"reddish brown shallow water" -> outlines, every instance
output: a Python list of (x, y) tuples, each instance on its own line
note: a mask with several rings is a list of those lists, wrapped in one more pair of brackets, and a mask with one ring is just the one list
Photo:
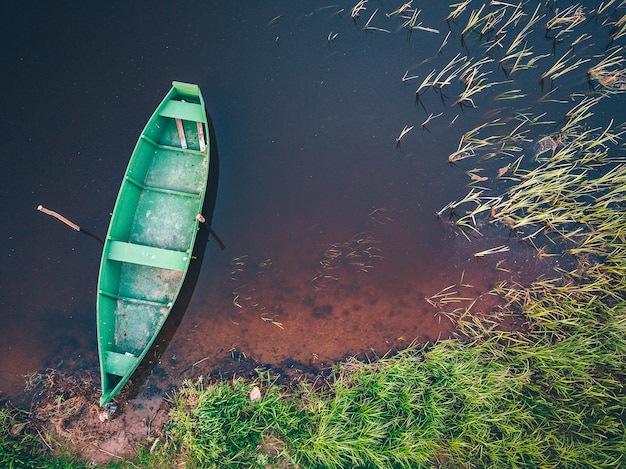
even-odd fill
[[(374, 224), (367, 217), (355, 233), (325, 234), (319, 225), (298, 228), (299, 242), (281, 246), (280, 252), (260, 251), (256, 254), (243, 254), (230, 259), (218, 259), (225, 253), (210, 252), (207, 257), (218, 265), (207, 275), (202, 275), (191, 305), (157, 368), (178, 379), (206, 373), (234, 373), (242, 361), (266, 365), (284, 370), (289, 367), (323, 369), (346, 356), (355, 355), (365, 359), (375, 359), (391, 351), (403, 348), (414, 342), (421, 344), (450, 336), (454, 329), (453, 323), (442, 313), (467, 307), (476, 299), (472, 309), (474, 314), (490, 314), (498, 299), (488, 293), (498, 282), (528, 279), (549, 268), (545, 261), (537, 259), (533, 249), (523, 248), (504, 256), (476, 261), (468, 250), (465, 238), (453, 233), (443, 233), (452, 249), (462, 256), (454, 261), (432, 258), (421, 264), (405, 248), (410, 229), (403, 224), (401, 215), (385, 225)], [(435, 307), (426, 300), (450, 285), (463, 300)], [(320, 265), (330, 255), (335, 256), (331, 264)], [(161, 375), (155, 383), (161, 390), (164, 383)], [(368, 258), (366, 270), (359, 263)], [(381, 257), (370, 259), (369, 252)]]

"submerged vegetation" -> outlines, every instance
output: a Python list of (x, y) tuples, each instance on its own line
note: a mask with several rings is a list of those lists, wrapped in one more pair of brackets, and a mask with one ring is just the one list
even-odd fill
[[(521, 109), (496, 117), (465, 133), (448, 163), (494, 164), (492, 180), (471, 170), (470, 192), (461, 200), (450, 202), (436, 214), (446, 223), (455, 226), (470, 242), (495, 224), (509, 230), (511, 239), (533, 245), (539, 257), (557, 257), (564, 262), (550, 274), (526, 286), (504, 281), (490, 292), (499, 302), (490, 313), (475, 313), (468, 308), (454, 308), (460, 299), (451, 286), (427, 299), (429, 304), (456, 323), (457, 337), (429, 344), (415, 345), (371, 364), (352, 359), (334, 366), (332, 372), (313, 382), (279, 386), (269, 370), (259, 370), (257, 380), (212, 381), (203, 377), (185, 383), (171, 399), (170, 419), (161, 436), (139, 455), (144, 465), (161, 467), (279, 467), (380, 467), (622, 467), (626, 466), (626, 162), (623, 155), (623, 125), (611, 119), (598, 127), (596, 110), (625, 91), (622, 48), (615, 42), (626, 34), (622, 2), (604, 2), (593, 11), (581, 5), (550, 9), (557, 2), (484, 3), (464, 1), (452, 5), (447, 20), (466, 48), (475, 39), (487, 55), (478, 61), (456, 55), (447, 65), (427, 75), (415, 92), (418, 107), (424, 105), (425, 93), (432, 89), (445, 100), (444, 90), (460, 82), (461, 89), (450, 104), (463, 109), (479, 107), (478, 96), (553, 57), (561, 57), (537, 72), (537, 79), (553, 83), (592, 61), (584, 77), (590, 86), (588, 92), (558, 100), (556, 87), (544, 94), (539, 103), (567, 104), (561, 116)], [(535, 55), (527, 37), (538, 28), (556, 47), (590, 19), (607, 26), (607, 49), (599, 56), (576, 58), (575, 48), (590, 38), (581, 34), (564, 54)], [(10, 411), (0, 413), (2, 463), (15, 454), (16, 468), (37, 441)], [(417, 22), (420, 13), (409, 1), (385, 16), (389, 20), (397, 17), (408, 32), (436, 34), (440, 31)], [(387, 34), (390, 30), (372, 26), (376, 11), (369, 14), (367, 0), (360, 0), (351, 10), (350, 19), (369, 18), (362, 29)], [(528, 94), (518, 88), (494, 94), (495, 102), (512, 102)], [(508, 251), (508, 246), (497, 241), (494, 248), (474, 253), (476, 259)], [(505, 74), (505, 81), (488, 81), (494, 65)], [(396, 141), (397, 148), (413, 126), (405, 126)], [(448, 46), (449, 33), (437, 54)], [(412, 82), (407, 71), (401, 82)]]

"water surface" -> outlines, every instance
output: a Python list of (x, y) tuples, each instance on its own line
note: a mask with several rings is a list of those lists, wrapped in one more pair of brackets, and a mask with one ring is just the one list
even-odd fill
[[(421, 21), (441, 32), (414, 31), (409, 39), (399, 19), (384, 17), (403, 2), (372, 2), (356, 23), (350, 18), (351, 1), (338, 4), (275, 2), (189, 2), (182, 7), (148, 2), (78, 5), (67, 3), (38, 7), (13, 4), (2, 5), (3, 85), (2, 200), (0, 306), (0, 388), (8, 397), (19, 398), (26, 375), (50, 367), (86, 367), (96, 375), (95, 292), (100, 253), (98, 244), (34, 210), (38, 203), (58, 211), (90, 231), (104, 235), (124, 170), (138, 134), (173, 80), (199, 83), (214, 124), (219, 151), (220, 177), (213, 226), (228, 248), (221, 252), (215, 243), (208, 244), (196, 290), (185, 315), (156, 372), (163, 387), (199, 373), (232, 371), (242, 359), (284, 368), (289, 365), (324, 367), (348, 355), (375, 357), (417, 341), (423, 343), (451, 335), (453, 326), (442, 311), (466, 306), (477, 297), (476, 313), (486, 313), (494, 302), (488, 291), (502, 281), (528, 281), (554, 266), (502, 228), (485, 224), (471, 241), (434, 214), (450, 201), (464, 197), (471, 181), (468, 172), (476, 164), (492, 179), (509, 160), (476, 160), (452, 167), (447, 161), (464, 132), (497, 116), (512, 116), (516, 110), (549, 111), (561, 118), (576, 94), (589, 92), (584, 67), (559, 80), (554, 102), (537, 102), (548, 90), (537, 78), (567, 48), (544, 38), (541, 24), (532, 38), (533, 54), (552, 54), (542, 66), (475, 97), (477, 109), (451, 106), (454, 97), (428, 93), (416, 104), (415, 89), (433, 68), (440, 69), (457, 54), (480, 57), (485, 45), (476, 36), (461, 44), (458, 25), (439, 57), (437, 53), (448, 31), (445, 18), (451, 10), (445, 2), (422, 7)], [(582, 27), (594, 37), (575, 52), (588, 58), (604, 48), (609, 29), (591, 21)], [(437, 309), (426, 299), (452, 284), (466, 300)], [(505, 243), (511, 251), (476, 261), (472, 253)], [(494, 101), (498, 93), (521, 86), (528, 95), (523, 99)], [(558, 128), (557, 122), (529, 133), (531, 141)], [(363, 26), (377, 7), (372, 23), (391, 32), (363, 31)], [(508, 78), (493, 65), (489, 80), (504, 81)], [(396, 139), (405, 126), (415, 126), (397, 146)], [(402, 83), (405, 72), (419, 79)], [(421, 128), (429, 114), (440, 115)], [(531, 142), (522, 150), (532, 157)]]

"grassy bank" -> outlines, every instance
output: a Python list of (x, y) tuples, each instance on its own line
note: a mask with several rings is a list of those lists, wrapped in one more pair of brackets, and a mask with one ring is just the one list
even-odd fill
[[(236, 467), (272, 464), (306, 467), (515, 467), (622, 466), (626, 447), (624, 436), (624, 354), (626, 347), (623, 313), (621, 323), (614, 319), (604, 321), (600, 318), (620, 308), (595, 310), (587, 305), (585, 312), (588, 316), (597, 316), (596, 329), (557, 339), (550, 337), (531, 344), (526, 337), (514, 335), (477, 339), (470, 343), (446, 340), (428, 349), (411, 349), (373, 365), (351, 362), (337, 367), (331, 386), (315, 390), (308, 384), (291, 391), (274, 385), (267, 379), (254, 383), (238, 381), (208, 385), (201, 380), (186, 384), (177, 396), (168, 433), (168, 452), (175, 448), (180, 458), (201, 467)], [(261, 387), (263, 398), (259, 403), (251, 402), (248, 395), (254, 385)], [(570, 313), (586, 304), (572, 301)]]
[[(526, 298), (528, 311), (542, 315), (556, 303), (562, 321), (551, 319), (548, 327), (537, 325), (530, 334), (488, 333), (469, 341), (449, 340), (424, 348), (412, 348), (371, 365), (352, 361), (336, 366), (329, 385), (302, 384), (292, 389), (277, 385), (266, 371), (254, 382), (243, 380), (209, 383), (202, 379), (186, 383), (175, 396), (169, 424), (152, 454), (147, 449), (132, 463), (117, 463), (114, 467), (170, 467), (185, 461), (185, 467), (438, 467), (623, 467), (626, 452), (624, 378), (626, 346), (626, 321), (622, 302), (609, 305), (587, 284), (584, 292), (568, 290), (569, 301), (563, 302), (563, 287), (544, 285)], [(75, 460), (46, 460), (40, 440), (24, 431), (19, 415), (2, 412), (2, 467), (79, 467)], [(258, 385), (262, 399), (252, 403), (250, 393)]]

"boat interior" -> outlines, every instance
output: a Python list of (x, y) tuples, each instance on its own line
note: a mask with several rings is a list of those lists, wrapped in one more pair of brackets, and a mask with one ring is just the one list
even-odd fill
[(103, 355), (111, 388), (138, 365), (138, 357), (151, 342), (165, 320), (181, 286), (191, 255), (198, 225), (196, 217), (200, 212), (206, 188), (209, 159), (206, 139), (207, 131), (203, 105), (196, 96), (179, 96), (175, 99), (164, 102), (141, 135), (126, 173), (116, 206), (115, 223), (111, 223), (105, 250), (107, 275), (101, 275), (98, 300), (101, 319), (100, 344), (106, 346)]

